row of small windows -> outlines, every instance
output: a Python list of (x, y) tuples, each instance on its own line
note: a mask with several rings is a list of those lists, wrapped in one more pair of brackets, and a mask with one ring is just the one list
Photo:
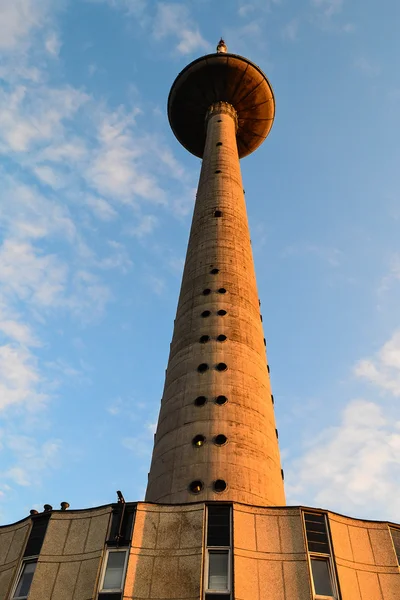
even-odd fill
[[(211, 311), (210, 310), (206, 310), (202, 312), (201, 315), (202, 318), (206, 318), (210, 316), (211, 315)], [(223, 309), (219, 309), (216, 314), (219, 316), (225, 316), (227, 313), (227, 311)]]
[[(215, 370), (219, 371), (220, 372), (226, 371), (228, 368), (226, 364), (226, 363), (221, 362), (215, 365)], [(205, 363), (201, 363), (197, 368), (198, 373), (203, 373), (209, 370), (209, 365)]]
[[(212, 290), (209, 288), (207, 288), (203, 290), (202, 294), (206, 296), (207, 295), (211, 294)], [(227, 290), (224, 288), (219, 288), (216, 293), (225, 294)]]
[[(199, 494), (204, 488), (204, 483), (200, 480), (194, 480), (189, 484), (188, 488), (191, 493), (195, 494)], [(214, 492), (220, 493), (224, 492), (227, 488), (227, 483), (223, 479), (218, 479), (213, 482), (212, 487)]]
[[(192, 440), (192, 444), (197, 448), (202, 447), (206, 442), (206, 437), (201, 434), (197, 434)], [(223, 434), (219, 434), (215, 436), (213, 440), (215, 445), (219, 446), (223, 446), (228, 442), (227, 437)]]
[[(195, 406), (196, 406), (200, 407), (205, 405), (208, 399), (204, 396), (198, 396), (194, 401)], [(221, 405), (225, 404), (228, 400), (227, 396), (222, 395), (218, 395), (214, 400), (214, 401), (217, 405)]]
[[(204, 335), (200, 337), (199, 342), (203, 344), (207, 343), (208, 342), (212, 339), (209, 335)], [(226, 341), (227, 337), (226, 335), (222, 334), (221, 334), (216, 337), (216, 339), (217, 341), (222, 342)]]

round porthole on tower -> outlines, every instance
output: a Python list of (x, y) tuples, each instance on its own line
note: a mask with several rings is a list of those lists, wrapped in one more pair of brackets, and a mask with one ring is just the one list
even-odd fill
[(201, 363), (197, 368), (197, 370), (199, 373), (203, 373), (207, 371), (209, 368), (209, 367), (206, 363)]
[(216, 368), (216, 370), (220, 372), (225, 371), (226, 371), (228, 367), (227, 367), (226, 363), (220, 362), (222, 363), (218, 363), (215, 368)]
[(199, 396), (195, 398), (194, 402), (195, 406), (196, 406), (200, 407), (205, 405), (207, 401), (207, 398), (204, 396)]
[(199, 448), (203, 446), (205, 444), (206, 440), (205, 436), (200, 434), (198, 435), (196, 435), (192, 440), (192, 445), (197, 448)]
[(215, 398), (215, 403), (220, 406), (225, 404), (228, 400), (226, 396), (222, 395), (220, 395)]
[(194, 494), (198, 494), (202, 491), (203, 487), (203, 482), (199, 480), (195, 480), (190, 483), (188, 487), (189, 491)]
[(213, 486), (214, 491), (218, 493), (221, 493), (225, 491), (227, 487), (227, 485), (225, 481), (221, 479), (218, 479), (214, 481)]
[(227, 437), (223, 434), (219, 434), (214, 438), (214, 442), (217, 446), (221, 446), (227, 443)]

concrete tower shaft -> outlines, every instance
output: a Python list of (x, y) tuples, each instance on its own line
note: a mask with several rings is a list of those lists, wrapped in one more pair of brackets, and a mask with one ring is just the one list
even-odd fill
[(238, 115), (232, 105), (222, 100), (210, 105), (206, 118), (206, 136), (203, 160), (170, 353), (146, 496), (146, 502), (182, 503), (200, 500), (226, 500), (258, 505), (285, 505), (285, 500), (274, 413), (247, 218), (239, 160), (237, 140)]

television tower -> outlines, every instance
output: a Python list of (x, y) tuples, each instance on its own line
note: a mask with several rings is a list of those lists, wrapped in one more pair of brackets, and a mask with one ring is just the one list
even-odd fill
[(229, 53), (222, 38), (217, 47), (217, 53), (201, 57), (190, 64), (179, 74), (172, 86), (168, 102), (168, 120), (176, 137), (189, 152), (203, 159), (174, 328), (145, 501), (171, 504), (207, 500), (235, 501), (256, 505), (277, 506), (286, 504), (269, 374), (239, 160), (255, 151), (267, 136), (273, 124), (275, 108), (273, 91), (264, 73), (248, 59)]

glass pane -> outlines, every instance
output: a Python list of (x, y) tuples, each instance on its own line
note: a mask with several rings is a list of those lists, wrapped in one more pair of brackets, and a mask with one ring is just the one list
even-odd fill
[(32, 562), (26, 562), (23, 567), (21, 574), (14, 596), (14, 598), (25, 598), (28, 596), (31, 585), (37, 562), (36, 561)]
[(311, 562), (312, 570), (315, 592), (318, 595), (333, 596), (332, 584), (331, 581), (328, 562), (327, 560), (316, 559), (312, 559)]
[(122, 589), (122, 581), (126, 552), (109, 552), (106, 570), (103, 583), (103, 590), (118, 590)]
[(228, 565), (229, 553), (225, 551), (209, 551), (209, 562), (208, 585), (208, 590), (228, 590)]

